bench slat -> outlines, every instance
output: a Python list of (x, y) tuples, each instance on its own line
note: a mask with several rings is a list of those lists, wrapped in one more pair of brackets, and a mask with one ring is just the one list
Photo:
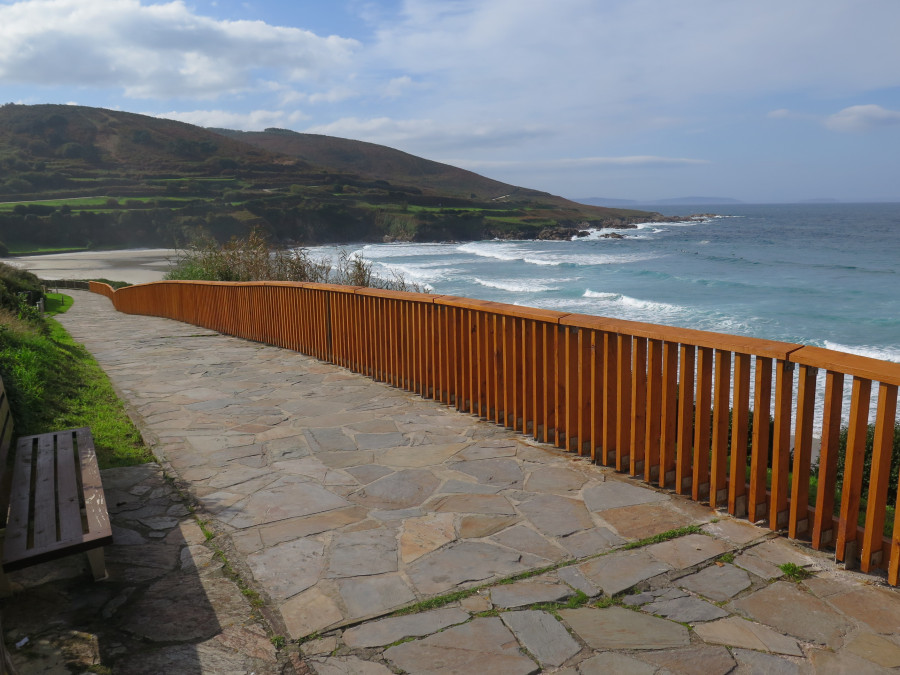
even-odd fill
[(59, 515), (59, 525), (62, 538), (66, 538), (68, 533), (77, 533), (83, 531), (76, 475), (75, 452), (73, 441), (74, 434), (70, 431), (57, 433), (57, 495)]
[(39, 436), (37, 452), (34, 506), (33, 541), (33, 548), (38, 551), (51, 547), (57, 543), (55, 482), (55, 468), (54, 435)]
[(92, 436), (88, 427), (75, 430), (77, 438), (80, 459), (88, 529), (88, 539), (107, 538), (111, 544), (112, 538), (111, 523), (107, 509), (95, 450)]
[(18, 439), (13, 471), (12, 492), (10, 499), (10, 509), (3, 552), (5, 560), (26, 556), (29, 512), (30, 487), (18, 490), (16, 486), (30, 486), (32, 473), (32, 437)]

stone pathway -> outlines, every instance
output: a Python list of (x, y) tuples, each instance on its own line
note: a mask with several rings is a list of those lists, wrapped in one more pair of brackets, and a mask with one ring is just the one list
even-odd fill
[[(183, 550), (203, 561), (216, 545), (249, 586), (266, 601), (260, 610), (269, 628), (256, 636), (284, 635), (289, 643), (268, 665), (327, 675), (355, 673), (593, 673), (870, 672), (900, 667), (900, 594), (867, 578), (836, 570), (826, 557), (682, 498), (652, 489), (488, 423), (292, 352), (228, 337), (169, 320), (116, 314), (105, 297), (75, 292), (76, 305), (59, 319), (96, 357), (136, 413), (157, 454), (217, 536), (210, 542), (185, 542)], [(178, 594), (160, 581), (143, 604), (125, 597), (120, 610), (149, 615), (179, 606)], [(626, 544), (693, 524), (683, 536), (630, 549)], [(141, 516), (140, 527), (176, 526), (177, 512)], [(782, 564), (791, 562), (816, 574), (800, 583), (783, 580)], [(423, 601), (444, 595), (448, 601), (435, 610)], [(382, 618), (410, 604), (418, 613)], [(180, 645), (186, 636), (172, 629), (167, 638)], [(208, 591), (206, 602), (217, 608), (220, 597)], [(135, 624), (121, 618), (122, 629), (135, 634)], [(202, 667), (192, 672), (246, 672)]]

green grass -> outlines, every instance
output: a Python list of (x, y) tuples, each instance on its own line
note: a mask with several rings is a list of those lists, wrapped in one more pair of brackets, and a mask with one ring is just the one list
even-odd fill
[(153, 459), (104, 372), (84, 347), (76, 343), (60, 324), (51, 318), (46, 320), (45, 327), (31, 325), (0, 314), (0, 372), (9, 395), (15, 421), (15, 434), (22, 436), (85, 426), (91, 428), (101, 468), (141, 464)]
[(47, 293), (45, 296), (45, 312), (51, 316), (66, 312), (73, 305), (73, 300), (71, 296), (66, 295), (59, 293)]
[(660, 533), (656, 535), (629, 543), (622, 547), (622, 550), (627, 550), (644, 547), (650, 545), (663, 542), (691, 534), (703, 533), (698, 525), (691, 525)]
[(790, 563), (785, 563), (778, 566), (788, 580), (795, 582), (798, 582), (811, 576), (812, 576), (811, 572), (800, 566), (789, 562)]

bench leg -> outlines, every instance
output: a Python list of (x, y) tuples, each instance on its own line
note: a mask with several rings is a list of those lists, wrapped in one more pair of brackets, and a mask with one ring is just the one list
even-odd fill
[(92, 573), (95, 581), (100, 581), (108, 578), (108, 574), (105, 565), (103, 547), (89, 550), (87, 553)]

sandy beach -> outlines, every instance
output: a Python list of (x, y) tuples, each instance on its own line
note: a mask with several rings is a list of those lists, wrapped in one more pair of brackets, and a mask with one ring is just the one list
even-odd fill
[(5, 258), (3, 262), (26, 269), (44, 280), (72, 280), (102, 278), (135, 284), (161, 280), (175, 258), (177, 252), (173, 249), (133, 249), (110, 251), (92, 251)]

